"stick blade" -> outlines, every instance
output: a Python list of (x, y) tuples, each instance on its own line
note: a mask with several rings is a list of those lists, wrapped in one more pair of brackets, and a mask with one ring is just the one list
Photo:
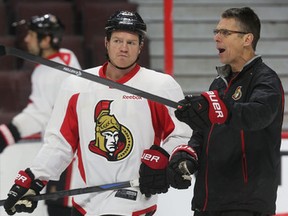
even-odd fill
[(6, 55), (6, 50), (5, 46), (1, 45), (0, 46), (0, 57)]

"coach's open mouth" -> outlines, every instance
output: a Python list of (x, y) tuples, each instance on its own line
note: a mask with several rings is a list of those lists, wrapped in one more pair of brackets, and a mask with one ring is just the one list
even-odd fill
[(226, 50), (222, 48), (218, 48), (219, 53), (222, 53)]

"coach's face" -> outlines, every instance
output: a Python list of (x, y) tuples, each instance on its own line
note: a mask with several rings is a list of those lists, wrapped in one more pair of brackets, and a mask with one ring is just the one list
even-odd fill
[(248, 37), (249, 34), (244, 32), (240, 27), (236, 20), (232, 18), (228, 19), (223, 17), (219, 22), (214, 32), (214, 40), (216, 43), (216, 47), (218, 50), (221, 64), (222, 63), (231, 65), (233, 71), (241, 71), (243, 67), (248, 60), (246, 56), (248, 51), (249, 53), (251, 49), (251, 42)]
[(114, 31), (111, 36), (111, 38), (109, 41), (105, 40), (108, 56), (109, 54), (109, 58), (113, 65), (114, 65), (121, 68), (125, 68), (131, 65), (131, 69), (135, 64), (139, 54), (140, 54), (141, 48), (139, 42), (139, 38), (138, 34), (130, 32), (122, 31)]

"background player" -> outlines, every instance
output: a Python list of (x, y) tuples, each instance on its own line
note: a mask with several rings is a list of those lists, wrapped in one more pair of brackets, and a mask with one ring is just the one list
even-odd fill
[[(68, 74), (62, 73), (55, 69), (52, 69), (43, 65), (36, 65), (31, 77), (32, 91), (29, 97), (29, 103), (25, 109), (13, 118), (11, 122), (8, 125), (4, 124), (0, 125), (0, 153), (8, 146), (17, 143), (20, 139), (39, 133), (44, 133), (47, 124), (52, 112), (56, 98), (63, 80), (69, 76)], [(64, 26), (59, 18), (51, 14), (47, 14), (39, 16), (34, 16), (28, 21), (23, 20), (19, 23), (20, 25), (24, 24), (28, 29), (27, 33), (24, 39), (25, 44), (29, 53), (63, 64), (68, 65), (72, 67), (81, 68), (77, 58), (73, 52), (65, 48), (60, 48), (64, 30)], [(71, 207), (66, 206), (69, 202), (65, 199), (60, 199), (56, 201), (47, 200), (49, 215), (71, 215)], [(60, 181), (50, 181), (47, 186), (47, 192), (60, 190), (69, 189), (72, 167), (69, 167), (61, 176)]]

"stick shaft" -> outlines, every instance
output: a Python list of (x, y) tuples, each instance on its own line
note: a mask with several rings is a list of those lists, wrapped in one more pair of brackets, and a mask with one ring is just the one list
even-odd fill
[[(83, 194), (97, 192), (101, 192), (111, 190), (115, 190), (130, 187), (135, 187), (139, 185), (139, 183), (138, 179), (134, 180), (115, 183), (106, 184), (97, 186), (93, 186), (84, 188), (80, 188), (69, 190), (64, 190), (51, 193), (47, 193), (33, 196), (29, 197), (29, 200), (36, 201), (44, 200), (57, 199), (68, 196), (71, 196)], [(4, 205), (5, 200), (0, 200), (0, 206)]]
[[(60, 70), (61, 71), (96, 82), (111, 87), (130, 93), (134, 95), (137, 95), (142, 97), (177, 109), (180, 104), (174, 101), (155, 95), (135, 88), (115, 82), (111, 80), (100, 77), (72, 67), (68, 66), (37, 56), (31, 54), (21, 50), (15, 48), (9, 47), (5, 47), (5, 51), (6, 55), (10, 55), (14, 56), (30, 61)], [(4, 46), (2, 46), (2, 49), (4, 49)]]

